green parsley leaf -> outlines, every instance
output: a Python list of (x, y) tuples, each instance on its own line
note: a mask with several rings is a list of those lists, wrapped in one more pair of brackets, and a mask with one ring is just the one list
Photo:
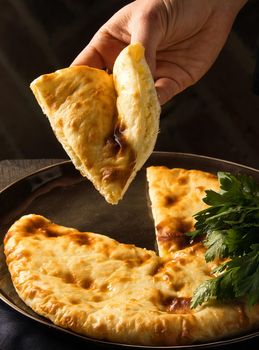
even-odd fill
[(212, 261), (217, 258), (228, 258), (229, 260), (221, 264), (214, 272), (217, 276), (201, 284), (195, 291), (192, 300), (191, 306), (195, 307), (210, 300), (226, 300), (230, 298), (245, 298), (249, 307), (259, 302), (259, 186), (251, 176), (241, 174), (235, 175), (224, 172), (219, 172), (218, 177), (220, 185), (220, 191), (216, 192), (211, 190), (206, 191), (206, 197), (202, 200), (210, 207), (194, 215), (196, 222), (194, 231), (187, 234), (192, 239), (199, 235), (205, 235), (204, 244), (207, 249), (205, 256), (207, 262)]

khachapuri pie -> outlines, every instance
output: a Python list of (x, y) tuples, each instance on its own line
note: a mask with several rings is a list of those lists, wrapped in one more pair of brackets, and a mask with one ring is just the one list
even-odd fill
[(181, 345), (212, 341), (240, 334), (259, 325), (259, 304), (249, 308), (242, 301), (234, 300), (226, 302), (210, 301), (192, 309), (190, 304), (195, 288), (203, 282), (213, 277), (213, 271), (218, 261), (207, 263), (204, 258), (205, 248), (201, 241), (189, 241), (183, 233), (194, 230), (193, 214), (206, 206), (202, 201), (206, 189), (217, 190), (219, 186), (214, 175), (196, 170), (172, 169), (160, 166), (147, 168), (147, 175), (151, 205), (156, 231), (159, 253), (119, 242), (104, 235), (90, 232), (83, 232), (56, 224), (41, 215), (24, 215), (11, 226), (4, 239), (4, 249), (7, 263), (15, 289), (22, 300), (37, 313), (51, 320), (54, 324), (92, 338), (120, 343), (157, 346)]

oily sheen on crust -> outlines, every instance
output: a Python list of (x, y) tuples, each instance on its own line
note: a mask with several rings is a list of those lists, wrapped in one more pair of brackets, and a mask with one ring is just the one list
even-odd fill
[(242, 303), (214, 303), (192, 310), (189, 305), (193, 292), (197, 285), (211, 276), (211, 265), (204, 262), (204, 247), (199, 243), (173, 253), (168, 258), (160, 258), (152, 251), (121, 243), (103, 235), (80, 231), (58, 225), (39, 215), (27, 215), (15, 222), (6, 235), (4, 242), (6, 259), (13, 283), (20, 297), (37, 313), (48, 318), (57, 325), (90, 337), (127, 344), (160, 345), (179, 345), (212, 340), (241, 333), (257, 325), (259, 321), (258, 305), (249, 311)]
[(121, 51), (114, 64), (113, 76), (104, 71), (85, 66), (74, 66), (62, 69), (50, 74), (43, 75), (33, 81), (30, 86), (39, 104), (46, 115), (56, 136), (71, 159), (76, 168), (93, 183), (96, 188), (110, 204), (117, 204), (122, 197), (138, 171), (153, 151), (158, 133), (160, 109), (151, 73), (144, 57), (144, 48), (139, 44), (131, 44)]

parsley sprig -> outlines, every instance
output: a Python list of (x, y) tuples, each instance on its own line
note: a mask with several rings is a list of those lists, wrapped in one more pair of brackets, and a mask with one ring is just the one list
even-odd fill
[(216, 277), (202, 283), (195, 291), (192, 300), (191, 307), (195, 308), (202, 303), (212, 299), (220, 300), (224, 300), (242, 297), (245, 299), (249, 307), (259, 302), (259, 186), (251, 176), (241, 174), (235, 175), (224, 172), (219, 172), (218, 177), (220, 184), (220, 191), (218, 192), (211, 190), (206, 191), (206, 196), (203, 200), (209, 207), (194, 216), (196, 220), (195, 229), (196, 230), (187, 234), (193, 239), (199, 235), (205, 235), (204, 244), (207, 249), (205, 256), (206, 261), (208, 262), (218, 258), (226, 260), (213, 271)]

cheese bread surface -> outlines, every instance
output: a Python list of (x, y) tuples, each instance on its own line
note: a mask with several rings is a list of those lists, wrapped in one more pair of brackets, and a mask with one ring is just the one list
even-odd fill
[(12, 225), (5, 237), (4, 246), (7, 263), (15, 289), (23, 301), (37, 313), (49, 319), (57, 325), (89, 337), (102, 340), (128, 344), (151, 345), (179, 345), (210, 341), (238, 334), (259, 325), (259, 309), (258, 304), (249, 311), (244, 304), (236, 302), (222, 303), (209, 303), (195, 309), (190, 309), (190, 302), (195, 288), (202, 282), (211, 277), (214, 265), (205, 263), (203, 245), (198, 243), (170, 253), (167, 257), (161, 258), (154, 252), (131, 245), (120, 243), (106, 236), (89, 232), (80, 232), (75, 229), (54, 224), (42, 216), (30, 214), (22, 217)]
[(144, 48), (139, 44), (131, 44), (121, 51), (114, 64), (113, 76), (102, 70), (84, 66), (74, 66), (62, 69), (50, 74), (43, 75), (33, 81), (30, 86), (39, 104), (46, 115), (57, 138), (81, 174), (89, 179), (110, 204), (116, 204), (123, 196), (138, 171), (150, 155), (154, 148), (158, 132), (159, 124), (160, 108), (152, 76), (144, 57)]
[(177, 168), (169, 169), (164, 166), (152, 166), (147, 168), (147, 177), (149, 189), (149, 196), (151, 203), (151, 208), (155, 226), (156, 234), (156, 238), (160, 256), (166, 255), (184, 248), (190, 244), (190, 240), (187, 236), (186, 233), (194, 229), (195, 220), (193, 216), (198, 212), (208, 207), (202, 200), (205, 196), (205, 190), (210, 189), (215, 191), (219, 191), (219, 184), (216, 176), (209, 173), (197, 170), (189, 170)]

